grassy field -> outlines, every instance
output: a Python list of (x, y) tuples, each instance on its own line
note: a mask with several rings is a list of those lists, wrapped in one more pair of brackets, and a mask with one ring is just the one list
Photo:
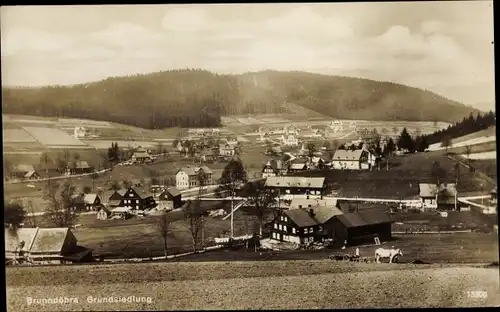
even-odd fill
[[(7, 306), (12, 310), (32, 311), (87, 310), (149, 310), (162, 309), (173, 310), (216, 309), (324, 309), (339, 308), (488, 306), (497, 306), (500, 302), (497, 294), (499, 290), (498, 268), (489, 268), (424, 265), (354, 264), (334, 263), (328, 261), (281, 261), (277, 262), (186, 263), (132, 264), (85, 266), (65, 266), (21, 268), (7, 268)], [(46, 298), (47, 294), (78, 298), (79, 302), (61, 305), (26, 305), (26, 297)], [(87, 301), (87, 297), (132, 297), (150, 297), (150, 303), (112, 303), (92, 304)], [(472, 299), (466, 295), (469, 290), (481, 290), (489, 293), (486, 299)], [(80, 281), (75, 285), (74, 280)]]

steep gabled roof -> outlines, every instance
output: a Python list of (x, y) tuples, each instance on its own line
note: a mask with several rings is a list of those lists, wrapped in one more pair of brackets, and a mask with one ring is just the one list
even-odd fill
[(24, 251), (29, 251), (32, 245), (38, 231), (38, 228), (20, 228), (16, 230), (12, 229), (5, 228), (4, 232), (5, 236), (5, 252), (13, 252), (18, 251), (18, 247), (21, 242), (24, 241), (24, 247), (21, 249)]
[(303, 198), (293, 198), (291, 201), (290, 205), (290, 209), (306, 208), (313, 207), (318, 207), (322, 206), (329, 207), (336, 207), (337, 205), (337, 199), (333, 198), (323, 199), (319, 199), (309, 198), (311, 199)]
[(138, 198), (144, 199), (148, 197), (151, 197), (151, 195), (147, 193), (144, 189), (141, 188), (136, 186), (132, 186), (131, 189), (140, 197)]
[[(321, 206), (319, 207), (314, 207), (305, 209), (303, 208), (299, 209), (285, 210), (284, 214), (288, 216), (297, 226), (301, 227), (305, 227), (324, 224), (329, 220), (335, 216), (338, 216), (344, 214), (338, 208), (332, 207), (327, 207)], [(312, 210), (313, 214), (311, 215), (309, 210)]]
[(200, 169), (201, 169), (207, 174), (213, 174), (213, 172), (205, 165), (200, 167), (194, 166), (188, 166), (180, 168), (177, 172), (177, 173), (181, 171), (185, 172), (188, 176), (192, 176), (197, 175)]
[(38, 252), (42, 253), (49, 252), (57, 252), (59, 253), (63, 251), (63, 245), (66, 240), (67, 236), (73, 236), (72, 232), (67, 228), (40, 228), (36, 236), (32, 246), (31, 252)]
[(93, 204), (96, 200), (97, 196), (98, 198), (97, 194), (93, 193), (89, 193), (91, 194), (85, 194), (84, 197), (84, 203), (87, 204)]
[(339, 161), (359, 161), (361, 156), (363, 152), (363, 150), (357, 150), (353, 151), (349, 150), (341, 150), (339, 149), (335, 151), (335, 152), (332, 160)]
[(181, 192), (176, 188), (175, 187), (172, 187), (168, 188), (160, 194), (159, 198), (163, 200), (164, 199), (172, 199), (178, 196), (181, 196)]
[(387, 223), (391, 223), (392, 221), (390, 216), (386, 213), (381, 211), (372, 210), (370, 211), (359, 212), (353, 213), (345, 213), (342, 215), (337, 216), (337, 219), (345, 226), (349, 228), (353, 227), (357, 227), (371, 225)]

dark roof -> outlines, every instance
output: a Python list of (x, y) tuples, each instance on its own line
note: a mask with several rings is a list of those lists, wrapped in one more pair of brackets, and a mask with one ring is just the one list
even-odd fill
[[(330, 219), (335, 216), (341, 215), (343, 214), (339, 209), (334, 207), (329, 207), (322, 206), (318, 207), (314, 207), (305, 209), (302, 208), (289, 210), (285, 210), (284, 214), (288, 216), (296, 225), (300, 227), (304, 227), (318, 225), (323, 224)], [(311, 210), (313, 211), (314, 215), (311, 216), (310, 211)]]
[(111, 200), (108, 202), (108, 206), (112, 207), (116, 207), (120, 205), (121, 201), (122, 200)]
[(132, 186), (131, 189), (140, 197), (138, 198), (144, 199), (148, 197), (151, 197), (151, 195), (149, 194), (143, 189), (136, 186)]
[(387, 213), (374, 210), (370, 210), (372, 211), (368, 211), (353, 213), (345, 213), (342, 215), (337, 216), (337, 219), (345, 226), (349, 228), (353, 227), (357, 227), (371, 225), (387, 223), (391, 223), (392, 221), (390, 217)]
[(160, 194), (159, 198), (162, 199), (173, 199), (174, 197), (181, 196), (181, 192), (176, 188), (174, 187), (170, 187), (172, 188), (168, 188)]

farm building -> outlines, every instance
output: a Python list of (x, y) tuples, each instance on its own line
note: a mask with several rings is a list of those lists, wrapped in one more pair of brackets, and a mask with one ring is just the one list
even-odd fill
[(98, 220), (106, 220), (110, 217), (112, 213), (111, 212), (107, 207), (101, 206), (102, 207), (98, 209), (97, 214), (96, 216)]
[(126, 192), (126, 190), (119, 190), (117, 191), (116, 191), (109, 197), (108, 202), (108, 206), (111, 207), (118, 207), (122, 206), (123, 195), (124, 196)]
[(93, 261), (92, 250), (77, 245), (77, 240), (69, 228), (25, 228), (13, 229), (9, 228), (4, 230), (5, 236), (5, 255), (6, 261), (10, 260), (19, 263), (44, 264), (59, 264), (75, 262), (88, 262)]
[(296, 177), (288, 176), (280, 177), (270, 177), (266, 178), (265, 185), (266, 188), (277, 189), (280, 193), (280, 195), (304, 195), (311, 196), (309, 195), (321, 196), (326, 193), (326, 183), (324, 177)]
[(69, 162), (67, 167), (66, 170), (66, 174), (68, 175), (81, 174), (88, 173), (92, 172), (92, 169), (88, 162), (83, 160), (79, 160), (74, 162)]
[(290, 205), (289, 209), (298, 209), (307, 208), (322, 207), (320, 206), (327, 207), (337, 207), (337, 200), (334, 198), (322, 199), (312, 198), (314, 199), (300, 198), (293, 198), (290, 203)]
[(78, 126), (74, 128), (74, 132), (73, 136), (76, 138), (85, 138), (87, 136), (88, 132), (86, 128), (84, 127)]
[(201, 154), (200, 159), (201, 161), (208, 162), (212, 162), (216, 160), (218, 155), (213, 151), (211, 150), (209, 150)]
[(182, 201), (181, 192), (174, 187), (171, 187), (162, 192), (159, 197), (158, 210), (170, 210), (178, 208), (182, 206)]
[(125, 193), (122, 198), (122, 203), (121, 207), (129, 207), (133, 210), (143, 210), (155, 207), (156, 203), (152, 195), (149, 194), (141, 188), (136, 186), (131, 186)]
[(288, 170), (288, 172), (293, 173), (305, 171), (309, 170), (309, 166), (308, 165), (305, 161), (298, 159), (294, 159), (294, 160), (290, 162)]
[(374, 166), (376, 161), (375, 156), (366, 150), (339, 150), (341, 149), (335, 151), (332, 160), (332, 165), (334, 169), (345, 170), (355, 170), (370, 169)]
[(82, 194), (77, 194), (73, 196), (75, 208), (80, 211), (84, 210), (89, 211), (94, 211), (98, 209), (101, 205), (101, 201), (100, 197), (96, 194), (86, 194), (80, 193)]
[(443, 183), (439, 187), (435, 184), (423, 183), (419, 183), (419, 193), (422, 205), (422, 209), (430, 209), (451, 210), (455, 210), (455, 205), (457, 202), (457, 208), (459, 208), (457, 199), (456, 201), (457, 194), (456, 185)]
[(30, 171), (25, 174), (24, 178), (29, 180), (33, 180), (40, 179), (41, 177), (37, 172), (33, 170), (34, 171)]
[(125, 220), (130, 218), (131, 216), (132, 218), (132, 208), (130, 207), (117, 207), (111, 210), (111, 218), (114, 219), (118, 219)]
[(146, 151), (142, 149), (134, 152), (134, 153), (132, 156), (132, 160), (133, 162), (142, 163), (147, 163), (152, 162), (152, 156)]
[(297, 137), (293, 135), (291, 135), (283, 136), (285, 135), (281, 136), (281, 142), (286, 146), (298, 146), (299, 143)]
[(315, 241), (322, 241), (327, 238), (334, 239), (334, 229), (332, 221), (334, 217), (343, 213), (335, 207), (329, 207), (319, 206), (305, 209), (304, 208), (288, 210), (282, 210), (276, 218), (271, 223), (270, 235), (272, 239), (300, 244), (303, 244)]
[(367, 211), (352, 213), (344, 213), (335, 217), (333, 221), (335, 232), (335, 240), (338, 242), (342, 242), (347, 241), (347, 245), (373, 244), (375, 238), (378, 238), (381, 242), (390, 240), (392, 236), (392, 221), (389, 215), (385, 212), (374, 210), (369, 210)]
[(219, 155), (222, 156), (234, 156), (236, 153), (235, 146), (233, 146), (229, 144), (222, 144), (219, 148)]
[(198, 176), (202, 171), (206, 176), (205, 186), (212, 184), (212, 176), (213, 172), (206, 166), (196, 167), (198, 166), (187, 166), (178, 170), (176, 174), (176, 185), (177, 189), (181, 190), (182, 189), (186, 189), (199, 186), (199, 180)]
[(271, 160), (266, 163), (262, 170), (262, 178), (266, 178), (270, 176), (281, 176), (286, 175), (287, 171), (287, 169), (285, 165), (282, 160)]
[(27, 177), (30, 173), (35, 172), (34, 166), (32, 165), (25, 164), (15, 165), (14, 167), (10, 172), (10, 177), (13, 178), (22, 179)]

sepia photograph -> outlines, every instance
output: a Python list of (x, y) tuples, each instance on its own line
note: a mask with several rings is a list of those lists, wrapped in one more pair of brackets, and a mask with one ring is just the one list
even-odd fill
[(5, 274), (5, 311), (142, 311), (488, 307), (500, 306), (493, 1), (428, 1), (354, 2), (207, 4), (4, 6), (0, 7)]

